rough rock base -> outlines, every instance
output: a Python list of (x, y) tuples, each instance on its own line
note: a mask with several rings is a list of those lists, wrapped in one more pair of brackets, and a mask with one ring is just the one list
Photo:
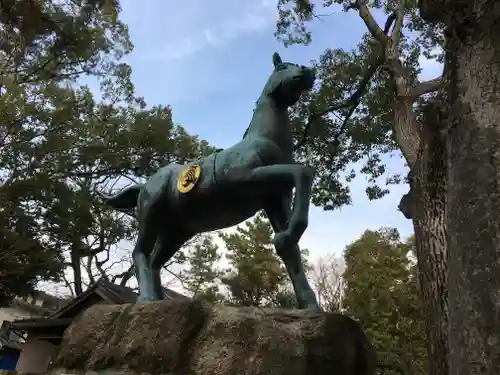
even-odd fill
[(370, 375), (375, 373), (376, 354), (357, 323), (345, 316), (337, 314), (319, 313), (298, 310), (264, 309), (244, 307), (215, 306), (198, 301), (162, 301), (132, 305), (96, 305), (85, 311), (67, 330), (58, 356), (51, 371), (52, 375), (63, 374), (92, 373), (109, 374), (118, 372), (130, 374), (213, 375)]

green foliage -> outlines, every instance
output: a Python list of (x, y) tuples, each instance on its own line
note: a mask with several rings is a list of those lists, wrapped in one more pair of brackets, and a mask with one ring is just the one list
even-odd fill
[(190, 293), (193, 298), (198, 298), (206, 300), (210, 302), (216, 302), (222, 300), (223, 296), (219, 293), (218, 282), (222, 272), (217, 265), (222, 256), (217, 245), (214, 244), (211, 236), (205, 235), (201, 235), (188, 249), (184, 251), (186, 258), (187, 267), (183, 270), (179, 276), (183, 283), (183, 288)]
[[(61, 275), (63, 250), (60, 242), (52, 239), (50, 235), (57, 228), (64, 229), (73, 226), (82, 227), (81, 238), (88, 234), (89, 218), (81, 208), (81, 203), (86, 197), (89, 188), (78, 189), (78, 193), (70, 197), (67, 192), (76, 188), (60, 181), (61, 172), (56, 176), (51, 176), (52, 164), (55, 160), (65, 162), (73, 151), (71, 143), (73, 139), (65, 139), (63, 134), (59, 134), (75, 111), (74, 100), (68, 85), (83, 74), (105, 77), (112, 77), (125, 67), (117, 61), (132, 48), (126, 27), (118, 19), (119, 5), (111, 0), (104, 3), (92, 1), (3, 1), (0, 5), (0, 22), (2, 33), (0, 72), (1, 77), (0, 114), (0, 218), (3, 230), (0, 240), (0, 249), (2, 256), (2, 301), (6, 302), (14, 295), (27, 293), (39, 279), (57, 278)], [(66, 203), (66, 211), (60, 202)], [(52, 209), (59, 204), (59, 210)], [(75, 220), (74, 225), (68, 220)], [(80, 243), (75, 246), (81, 248)]]
[(412, 374), (426, 374), (427, 364), (425, 325), (417, 275), (417, 266), (411, 259), (413, 248), (413, 241), (401, 242), (396, 229), (383, 229), (375, 232), (366, 231), (361, 237), (346, 248), (344, 253), (346, 268), (344, 275), (345, 288), (343, 304), (346, 312), (361, 322), (384, 362), (394, 362), (405, 365)]
[(60, 277), (61, 265), (61, 259), (54, 255), (55, 251), (43, 241), (38, 232), (38, 225), (35, 219), (26, 214), (25, 211), (0, 193), (0, 202), (3, 202), (0, 214), (0, 307), (6, 306), (14, 296), (26, 296), (40, 280), (48, 280)]
[[(135, 222), (125, 214), (118, 214), (99, 200), (100, 194), (108, 194), (118, 186), (141, 180), (165, 163), (180, 162), (206, 154), (212, 150), (206, 142), (200, 142), (197, 137), (190, 136), (183, 127), (173, 124), (170, 107), (155, 107), (148, 109), (138, 100), (120, 107), (106, 103), (97, 103), (87, 86), (75, 89), (57, 84), (44, 84), (33, 101), (29, 97), (22, 101), (19, 109), (14, 107), (19, 103), (20, 94), (13, 90), (0, 98), (0, 106), (5, 114), (23, 113), (18, 123), (12, 119), (4, 122), (10, 135), (0, 156), (0, 163), (7, 177), (1, 189), (12, 191), (20, 201), (29, 206), (31, 216), (42, 219), (39, 224), (39, 232), (48, 238), (53, 247), (64, 253), (73, 271), (75, 284), (81, 284), (80, 258), (87, 257), (85, 273), (90, 282), (95, 281), (94, 275), (101, 276), (105, 274), (103, 266), (110, 258), (109, 253), (117, 248), (121, 240), (132, 240), (135, 235)], [(75, 285), (75, 294), (82, 292), (81, 285)], [(43, 100), (44, 106), (38, 106), (35, 100)]]
[(102, 77), (113, 75), (120, 66), (117, 62), (133, 48), (128, 36), (128, 29), (119, 19), (120, 5), (114, 0), (96, 1), (92, 0), (82, 1), (63, 0), (57, 1), (7, 0), (0, 3), (0, 22), (2, 26), (2, 41), (0, 48), (4, 54), (0, 68), (3, 77), (9, 78), (19, 84), (29, 84), (78, 78), (83, 74), (98, 75)]
[[(380, 69), (370, 81), (365, 95), (349, 120), (343, 124), (350, 108), (334, 111), (313, 122), (305, 143), (298, 151), (298, 161), (309, 164), (317, 170), (312, 199), (314, 204), (329, 210), (351, 203), (349, 184), (359, 173), (368, 179), (367, 194), (370, 199), (379, 199), (389, 192), (387, 185), (404, 181), (401, 175), (389, 175), (383, 157), (386, 153), (400, 158), (392, 129), (394, 119), (392, 111), (394, 88), (389, 72), (385, 69)], [(368, 32), (356, 48), (350, 51), (333, 48), (325, 50), (315, 63), (318, 79), (316, 87), (309, 95), (305, 95), (292, 111), (295, 135), (298, 141), (302, 140), (305, 128), (311, 115), (327, 111), (333, 105), (347, 100), (357, 88), (369, 66), (381, 51)], [(275, 35), (286, 45), (299, 43), (308, 45), (313, 37), (307, 27), (308, 23), (323, 17), (319, 13), (327, 14), (340, 5), (346, 7), (352, 2), (345, 0), (327, 0), (317, 3), (306, 0), (279, 0), (278, 5), (279, 18)], [(415, 78), (420, 70), (418, 59), (421, 54), (439, 59), (443, 56), (435, 51), (442, 41), (440, 25), (428, 25), (419, 18), (416, 2), (406, 2), (407, 9), (400, 46), (400, 58)], [(377, 0), (368, 2), (368, 6), (382, 10), (387, 14), (392, 13), (398, 5), (397, 1), (382, 2)], [(354, 162), (361, 168), (353, 168)]]
[[(120, 60), (131, 49), (127, 27), (119, 19), (119, 4), (114, 0), (94, 1), (29, 1), (1, 2), (0, 21), (3, 31), (1, 49), (6, 55), (0, 63), (1, 82), (0, 111), (0, 222), (7, 223), (3, 228), (13, 228), (21, 222), (27, 227), (14, 235), (0, 237), (2, 255), (10, 254), (13, 245), (19, 257), (9, 256), (9, 274), (18, 275), (19, 291), (32, 287), (38, 279), (58, 278), (63, 267), (69, 267), (75, 295), (81, 293), (86, 283), (102, 276), (124, 283), (133, 275), (132, 268), (121, 274), (110, 274), (115, 263), (124, 261), (119, 253), (120, 241), (134, 238), (135, 224), (128, 215), (117, 213), (101, 203), (99, 196), (148, 176), (162, 164), (183, 161), (209, 153), (212, 149), (207, 143), (189, 135), (183, 127), (173, 123), (170, 106), (147, 107), (142, 98), (135, 97), (130, 68)], [(78, 87), (76, 80), (84, 76), (97, 78), (101, 85), (102, 100), (98, 101), (87, 86)], [(19, 292), (2, 280), (2, 293), (10, 296)], [(27, 250), (39, 247), (37, 252)], [(7, 274), (2, 268), (0, 275)]]
[(294, 295), (290, 287), (287, 273), (281, 261), (275, 253), (272, 243), (273, 232), (268, 220), (260, 213), (251, 221), (246, 222), (243, 226), (238, 226), (235, 233), (225, 234), (220, 234), (228, 253), (226, 255), (231, 267), (221, 280), (230, 293), (230, 302), (235, 304), (259, 306), (276, 306), (289, 307), (295, 304)]

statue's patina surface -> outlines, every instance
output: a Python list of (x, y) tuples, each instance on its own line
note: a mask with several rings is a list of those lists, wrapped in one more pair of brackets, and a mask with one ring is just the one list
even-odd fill
[[(144, 184), (130, 186), (115, 196), (105, 198), (113, 208), (124, 210), (136, 207), (136, 216), (139, 223), (139, 232), (133, 255), (140, 292), (139, 301), (147, 301), (163, 299), (160, 277), (160, 269), (178, 250), (188, 240), (198, 233), (220, 229), (239, 224), (263, 208), (275, 232), (274, 243), (277, 253), (284, 262), (291, 278), (300, 308), (319, 309), (316, 297), (307, 280), (302, 264), (298, 243), (308, 224), (308, 214), (313, 175), (312, 168), (294, 163), (292, 131), (287, 109), (296, 103), (303, 91), (311, 89), (315, 79), (313, 70), (303, 66), (283, 62), (276, 52), (273, 56), (274, 69), (266, 84), (258, 101), (250, 124), (242, 140), (231, 147), (186, 165), (171, 164), (161, 168)], [(295, 193), (292, 206), (292, 191), (294, 187)]]

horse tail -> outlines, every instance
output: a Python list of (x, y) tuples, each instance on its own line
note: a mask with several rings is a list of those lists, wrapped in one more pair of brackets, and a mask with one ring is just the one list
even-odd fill
[(117, 210), (129, 210), (135, 208), (137, 204), (139, 194), (143, 188), (145, 184), (137, 184), (126, 188), (117, 194), (113, 196), (101, 196), (105, 203)]

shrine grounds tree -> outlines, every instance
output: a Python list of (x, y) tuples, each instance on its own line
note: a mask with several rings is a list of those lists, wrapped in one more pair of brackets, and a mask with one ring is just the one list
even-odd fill
[[(75, 287), (74, 294), (79, 294), (85, 287), (85, 283), (94, 282), (98, 277), (105, 276), (124, 286), (134, 273), (129, 261), (131, 254), (118, 251), (122, 240), (134, 241), (136, 236), (136, 223), (130, 212), (118, 213), (100, 201), (100, 196), (122, 188), (125, 184), (139, 182), (162, 164), (174, 162), (183, 162), (209, 152), (211, 148), (204, 142), (199, 142), (197, 137), (189, 136), (184, 128), (173, 123), (170, 106), (147, 108), (141, 103), (113, 104), (95, 102), (91, 92), (85, 87), (75, 92), (76, 100), (71, 110), (64, 106), (72, 101), (64, 95), (60, 103), (54, 103), (54, 108), (67, 108), (67, 117), (63, 120), (64, 126), (54, 131), (52, 140), (58, 147), (45, 152), (37, 158), (41, 162), (40, 173), (45, 173), (49, 179), (47, 187), (51, 186), (52, 197), (47, 207), (46, 230), (52, 240), (65, 251), (68, 266), (74, 275), (71, 281)], [(179, 262), (184, 258), (179, 254), (174, 261)], [(56, 185), (61, 186), (59, 191), (53, 190)]]
[(499, 164), (498, 159), (500, 136), (499, 124), (500, 112), (500, 43), (499, 2), (494, 0), (434, 1), (422, 0), (420, 4), (422, 17), (432, 24), (445, 24), (445, 61), (446, 95), (445, 110), (448, 114), (446, 124), (447, 175), (448, 187), (446, 192), (447, 212), (447, 240), (450, 251), (448, 279), (449, 291), (449, 352), (450, 375), (480, 374), (500, 374), (500, 320), (498, 314), (500, 290), (500, 265), (499, 226), (500, 191), (498, 181)]
[[(286, 270), (282, 261), (276, 254), (272, 241), (273, 232), (269, 222), (263, 213), (259, 213), (254, 219), (238, 226), (235, 233), (221, 233), (220, 237), (224, 242), (227, 252), (226, 257), (229, 262), (230, 267), (220, 279), (226, 287), (229, 294), (227, 302), (238, 305), (261, 306), (296, 307), (295, 296)], [(302, 253), (305, 269), (309, 269), (307, 262), (308, 251), (303, 249)]]
[(185, 257), (184, 261), (185, 267), (178, 276), (184, 290), (188, 292), (192, 298), (202, 299), (214, 303), (224, 300), (224, 296), (219, 292), (220, 278), (223, 274), (223, 272), (218, 265), (218, 263), (222, 257), (219, 247), (215, 244), (211, 235), (203, 234), (185, 246), (180, 253)]
[[(122, 57), (132, 50), (127, 28), (119, 19), (120, 7), (116, 1), (45, 1), (1, 1), (0, 6), (0, 27), (2, 34), (0, 69), (2, 74), (0, 104), (0, 219), (2, 223), (0, 275), (2, 300), (6, 303), (13, 295), (24, 294), (42, 279), (58, 279), (68, 275), (68, 285), (74, 295), (83, 292), (87, 284), (102, 276), (124, 285), (133, 275), (133, 268), (125, 266), (119, 267), (116, 263), (129, 262), (119, 250), (121, 241), (134, 238), (135, 225), (129, 213), (117, 213), (101, 203), (99, 196), (148, 175), (162, 163), (181, 162), (209, 153), (212, 149), (207, 143), (189, 135), (182, 126), (173, 123), (170, 106), (147, 107), (142, 99), (135, 96), (130, 67), (122, 62)], [(100, 83), (102, 98), (98, 102), (88, 87), (78, 85), (77, 78), (91, 77)]]
[[(321, 1), (313, 4), (307, 0), (279, 0), (278, 5), (279, 17), (276, 34), (285, 44), (298, 43), (308, 44), (314, 36), (307, 30), (307, 23), (330, 12), (327, 8), (341, 4), (346, 11), (357, 11), (367, 32), (353, 52), (333, 48), (325, 51), (317, 60), (318, 86), (294, 111), (299, 159), (310, 164), (318, 171), (314, 189), (313, 203), (328, 209), (334, 209), (350, 202), (349, 184), (359, 172), (368, 177), (367, 195), (372, 199), (380, 198), (390, 191), (379, 183), (384, 175), (389, 183), (408, 182), (411, 191), (402, 198), (399, 208), (405, 216), (413, 221), (420, 282), (425, 312), (430, 363), (430, 375), (448, 375), (447, 282), (446, 274), (447, 246), (445, 216), (446, 151), (443, 130), (447, 115), (443, 108), (443, 79), (439, 77), (422, 83), (416, 78), (420, 69), (418, 60), (421, 55), (442, 61), (441, 46), (443, 42), (442, 23), (427, 23), (420, 18), (415, 2), (382, 1)], [(381, 155), (395, 152), (403, 157), (410, 170), (408, 176), (388, 175)], [(378, 25), (371, 14), (374, 7), (386, 11), (388, 22), (384, 25)], [(350, 164), (363, 161), (360, 171), (351, 170)], [(341, 178), (341, 172), (347, 172), (346, 178)], [(303, 135), (308, 128), (307, 137)]]
[[(131, 49), (126, 27), (118, 20), (119, 5), (111, 1), (104, 3), (92, 1), (75, 2), (69, 1), (0, 1), (0, 28), (2, 35), (0, 66), (2, 79), (0, 83), (0, 154), (1, 188), (0, 213), (2, 222), (8, 224), (2, 227), (9, 235), (3, 235), (0, 249), (3, 258), (10, 262), (2, 262), (2, 295), (24, 294), (37, 280), (60, 276), (62, 268), (62, 250), (46, 236), (46, 232), (40, 229), (45, 211), (40, 201), (49, 201), (47, 175), (40, 172), (39, 156), (58, 146), (46, 137), (50, 125), (59, 121), (57, 117), (51, 119), (52, 112), (65, 113), (49, 107), (50, 101), (56, 94), (54, 89), (58, 85), (67, 85), (83, 74), (105, 77), (111, 77), (125, 68), (114, 61)], [(12, 228), (20, 228), (16, 233), (9, 233)]]
[(394, 364), (404, 369), (406, 374), (417, 375), (428, 375), (428, 358), (426, 348), (425, 320), (420, 295), (417, 266), (413, 254), (415, 249), (413, 239), (402, 242), (396, 229), (386, 228), (378, 231), (365, 231), (361, 237), (345, 248), (344, 255), (346, 268), (343, 277), (344, 284), (343, 299), (343, 307), (345, 312), (361, 322), (367, 334), (376, 348), (382, 362)]
[(319, 258), (311, 265), (308, 273), (308, 277), (317, 295), (318, 302), (324, 311), (331, 312), (340, 312), (343, 310), (342, 306), (342, 302), (344, 291), (344, 281), (342, 276), (344, 267), (343, 266), (343, 262), (333, 254), (329, 254)]
[(281, 287), (286, 281), (287, 274), (284, 266), (275, 253), (272, 243), (272, 228), (264, 215), (260, 214), (254, 219), (238, 226), (235, 233), (221, 233), (220, 237), (223, 241), (227, 250), (226, 258), (229, 262), (230, 268), (221, 280), (227, 288), (229, 293), (229, 299), (231, 303), (249, 306), (263, 306), (276, 303), (276, 295)]

